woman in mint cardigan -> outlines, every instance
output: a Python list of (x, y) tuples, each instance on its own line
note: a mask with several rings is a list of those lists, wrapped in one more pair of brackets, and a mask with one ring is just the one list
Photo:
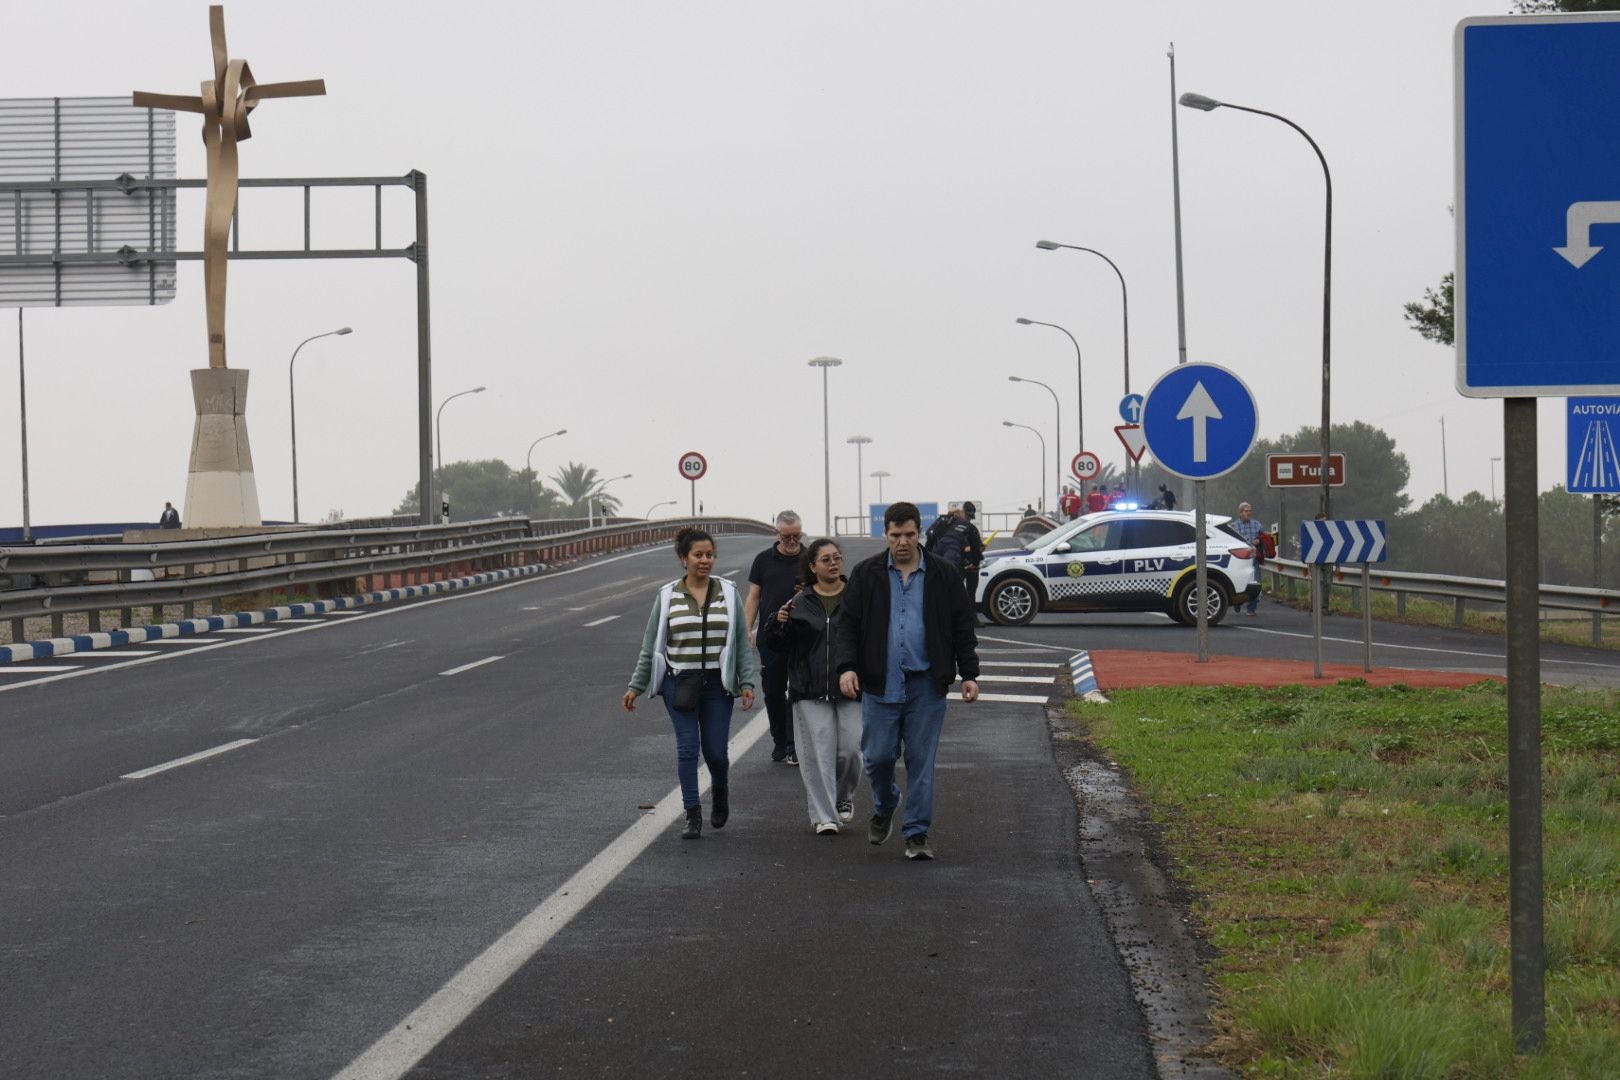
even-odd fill
[[(733, 582), (712, 576), (716, 553), (713, 538), (704, 530), (689, 527), (678, 534), (675, 547), (687, 573), (660, 589), (649, 617), (635, 671), (621, 700), (624, 710), (634, 711), (636, 698), (650, 691), (661, 695), (675, 730), (678, 775), (687, 817), (682, 839), (700, 838), (703, 821), (696, 773), (700, 751), (712, 778), (711, 826), (721, 829), (729, 817), (729, 737), (734, 698), (741, 697), (744, 710), (753, 707), (755, 662), (748, 640), (743, 609)], [(689, 704), (678, 699), (682, 682), (688, 683)]]

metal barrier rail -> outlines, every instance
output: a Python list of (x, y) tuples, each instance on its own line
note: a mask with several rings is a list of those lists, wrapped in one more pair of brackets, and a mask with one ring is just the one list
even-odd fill
[[(1506, 587), (1504, 581), (1447, 575), (1371, 569), (1370, 584), (1373, 591), (1394, 593), (1401, 597), (1408, 595), (1423, 595), (1439, 597), (1455, 601), (1459, 626), (1464, 604), (1469, 601), (1506, 605)], [(1620, 614), (1620, 590), (1540, 584), (1539, 608), (1605, 614)], [(1285, 558), (1272, 558), (1263, 565), (1262, 572), (1272, 574), (1275, 583), (1282, 581), (1309, 581), (1313, 565)], [(1359, 589), (1362, 585), (1360, 564), (1328, 565), (1331, 574), (1325, 583)]]
[[(172, 543), (0, 548), (0, 570), (10, 574), (118, 573), (119, 581), (0, 590), (0, 619), (12, 621), (14, 640), (23, 640), (22, 619), (51, 616), (54, 636), (59, 636), (61, 615), (90, 613), (93, 631), (99, 630), (99, 612), (118, 609), (127, 624), (131, 608), (183, 604), (266, 590), (357, 581), (377, 575), (422, 576), (455, 565), (470, 571), (559, 561), (672, 540), (680, 529), (694, 524), (713, 531), (774, 534), (774, 527), (748, 518), (705, 517), (624, 523), (554, 534), (530, 535), (528, 519), (506, 518), (441, 526), (348, 530), (314, 530)], [(189, 569), (184, 577), (130, 581), (131, 573), (178, 566)], [(196, 574), (190, 570), (235, 563), (224, 573)]]

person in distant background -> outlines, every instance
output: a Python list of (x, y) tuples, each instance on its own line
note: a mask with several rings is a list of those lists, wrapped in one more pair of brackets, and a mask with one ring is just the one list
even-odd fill
[[(1253, 560), (1256, 568), (1256, 580), (1259, 578), (1258, 568), (1262, 560), (1259, 538), (1262, 528), (1260, 522), (1254, 520), (1252, 505), (1246, 501), (1239, 504), (1238, 517), (1228, 523), (1231, 529), (1253, 548), (1254, 552)], [(1249, 616), (1254, 617), (1257, 612), (1259, 594), (1257, 590), (1244, 609)]]
[(1169, 510), (1176, 510), (1177, 500), (1175, 493), (1166, 486), (1162, 484), (1158, 486), (1160, 494), (1159, 499), (1160, 506), (1164, 509)]
[(1109, 508), (1109, 494), (1106, 484), (1099, 483), (1090, 490), (1086, 497), (1086, 510), (1090, 513), (1097, 513)]
[(169, 529), (178, 529), (182, 526), (178, 511), (172, 506), (172, 502), (166, 501), (158, 523), (158, 528)]
[(1073, 488), (1066, 486), (1059, 501), (1060, 508), (1065, 520), (1073, 520), (1080, 515), (1082, 504), (1080, 497)]

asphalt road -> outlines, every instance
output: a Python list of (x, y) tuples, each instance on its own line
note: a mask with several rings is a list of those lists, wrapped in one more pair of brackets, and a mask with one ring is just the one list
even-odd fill
[[(1051, 645), (998, 645), (994, 700), (952, 705), (940, 757), (933, 863), (907, 863), (897, 839), (880, 849), (864, 842), (864, 788), (854, 829), (832, 838), (810, 833), (797, 770), (768, 762), (761, 711), (736, 714), (732, 824), (693, 843), (676, 838), (672, 733), (656, 702), (627, 715), (617, 708), (656, 584), (677, 573), (669, 552), (600, 561), (573, 572), (288, 627), (70, 657), (0, 677), (0, 1075), (129, 1077), (552, 1076), (1154, 1075), (1141, 1019), (1077, 860), (1074, 801), (1051, 757), (1042, 708), (1059, 655)], [(759, 540), (722, 539), (721, 571), (740, 577)]]

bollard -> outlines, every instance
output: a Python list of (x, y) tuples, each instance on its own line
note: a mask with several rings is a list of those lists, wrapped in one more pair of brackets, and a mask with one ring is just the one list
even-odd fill
[(1461, 629), (1465, 623), (1464, 615), (1465, 603), (1464, 598), (1456, 597), (1454, 607), (1454, 626)]
[(131, 608), (127, 607), (120, 609), (120, 629), (126, 630), (130, 629), (133, 621), (133, 613)]
[(19, 618), (15, 618), (11, 620), (11, 639), (13, 643), (20, 643), (26, 640), (24, 619)]
[(1396, 600), (1397, 614), (1398, 618), (1404, 618), (1406, 614), (1406, 605), (1407, 595), (1404, 591), (1396, 593)]
[(88, 613), (88, 628), (90, 633), (99, 633), (101, 630), (101, 612), (98, 610), (92, 610)]
[(54, 638), (60, 638), (64, 636), (63, 615), (60, 613), (53, 613), (50, 617), (51, 636)]

